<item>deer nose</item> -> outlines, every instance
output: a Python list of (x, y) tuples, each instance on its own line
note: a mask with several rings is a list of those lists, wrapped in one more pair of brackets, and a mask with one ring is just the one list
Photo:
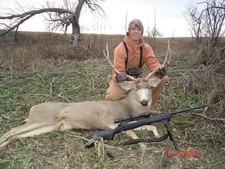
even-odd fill
[(142, 106), (146, 107), (148, 105), (148, 101), (146, 100), (142, 100), (141, 103)]

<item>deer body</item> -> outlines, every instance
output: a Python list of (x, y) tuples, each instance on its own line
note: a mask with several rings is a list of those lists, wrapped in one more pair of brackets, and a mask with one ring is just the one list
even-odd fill
[[(47, 102), (36, 105), (31, 108), (29, 114), (27, 122), (23, 125), (12, 129), (0, 138), (0, 148), (6, 145), (16, 138), (30, 137), (54, 131), (64, 131), (74, 129), (99, 129), (106, 130), (113, 129), (118, 126), (114, 123), (114, 119), (127, 117), (131, 115), (142, 113), (150, 110), (151, 101), (151, 97), (150, 82), (145, 80), (140, 79), (135, 82), (126, 82), (120, 85), (123, 88), (130, 91), (127, 97), (121, 100), (117, 101), (90, 101), (70, 103), (54, 102)], [(128, 132), (131, 137), (136, 138), (138, 137), (132, 132)], [(158, 136), (157, 130), (153, 132)], [(140, 89), (135, 89), (138, 87)], [(149, 80), (153, 81), (152, 79)]]

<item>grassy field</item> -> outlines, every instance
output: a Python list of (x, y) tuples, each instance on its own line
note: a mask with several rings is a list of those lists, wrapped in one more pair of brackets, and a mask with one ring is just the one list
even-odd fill
[[(8, 168), (15, 169), (23, 168), (64, 169), (74, 168), (93, 169), (112, 169), (116, 168), (127, 169), (134, 169), (141, 168), (145, 169), (158, 168), (214, 168), (219, 169), (224, 168), (225, 155), (224, 144), (225, 139), (224, 130), (224, 123), (210, 120), (201, 116), (188, 114), (182, 116), (178, 116), (172, 119), (170, 127), (181, 151), (177, 152), (173, 149), (172, 143), (168, 140), (159, 143), (147, 144), (148, 148), (145, 152), (140, 150), (138, 145), (121, 146), (119, 144), (128, 139), (124, 134), (118, 134), (113, 141), (99, 142), (93, 149), (85, 149), (81, 138), (89, 134), (89, 131), (54, 132), (36, 137), (17, 140), (0, 150), (0, 168), (4, 169)], [(102, 100), (107, 86), (106, 78), (111, 71), (110, 67), (105, 59), (101, 57), (91, 57), (93, 56), (102, 55), (102, 47), (106, 40), (100, 38), (99, 45), (94, 44), (92, 49), (87, 49), (88, 45), (81, 50), (70, 48), (67, 51), (65, 46), (47, 42), (44, 44), (39, 42), (22, 44), (18, 45), (10, 44), (6, 47), (3, 42), (0, 45), (1, 55), (0, 76), (0, 126), (1, 124), (0, 137), (12, 128), (23, 124), (28, 116), (28, 112), (31, 107), (36, 104), (48, 101), (77, 102), (89, 100)], [(172, 41), (172, 48), (173, 49), (171, 66), (167, 69), (170, 81), (165, 91), (160, 97), (158, 109), (164, 112), (173, 111), (200, 105), (207, 102), (207, 93), (197, 93), (188, 91), (185, 80), (186, 75), (193, 67), (188, 57), (192, 55), (191, 51), (175, 45), (175, 41)], [(213, 114), (213, 109), (204, 109), (195, 113), (208, 114)], [(143, 137), (148, 137), (153, 134), (142, 131), (137, 134)], [(161, 134), (165, 131), (160, 124), (156, 124)], [(73, 59), (79, 55), (81, 57), (86, 56), (86, 59), (81, 60)], [(110, 52), (112, 53), (113, 48), (119, 39), (117, 39), (111, 47)], [(157, 54), (162, 57), (162, 50), (160, 47)], [(167, 153), (171, 151), (171, 155)]]

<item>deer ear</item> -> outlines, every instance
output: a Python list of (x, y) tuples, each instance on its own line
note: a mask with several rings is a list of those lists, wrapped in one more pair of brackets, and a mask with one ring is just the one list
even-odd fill
[(161, 79), (159, 78), (150, 78), (149, 81), (149, 86), (152, 87), (156, 87), (161, 81)]
[(122, 83), (115, 83), (123, 89), (127, 91), (131, 90), (134, 86), (134, 81), (125, 81)]

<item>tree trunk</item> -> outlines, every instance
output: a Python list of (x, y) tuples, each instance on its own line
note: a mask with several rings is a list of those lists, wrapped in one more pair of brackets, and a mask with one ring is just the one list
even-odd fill
[(77, 6), (74, 14), (72, 20), (72, 33), (71, 37), (73, 46), (76, 47), (78, 44), (80, 40), (80, 29), (79, 20), (80, 14), (82, 7), (86, 0), (79, 0), (79, 2)]
[(80, 26), (78, 21), (74, 20), (72, 23), (72, 35), (71, 36), (72, 44), (75, 48), (77, 46), (80, 40)]

